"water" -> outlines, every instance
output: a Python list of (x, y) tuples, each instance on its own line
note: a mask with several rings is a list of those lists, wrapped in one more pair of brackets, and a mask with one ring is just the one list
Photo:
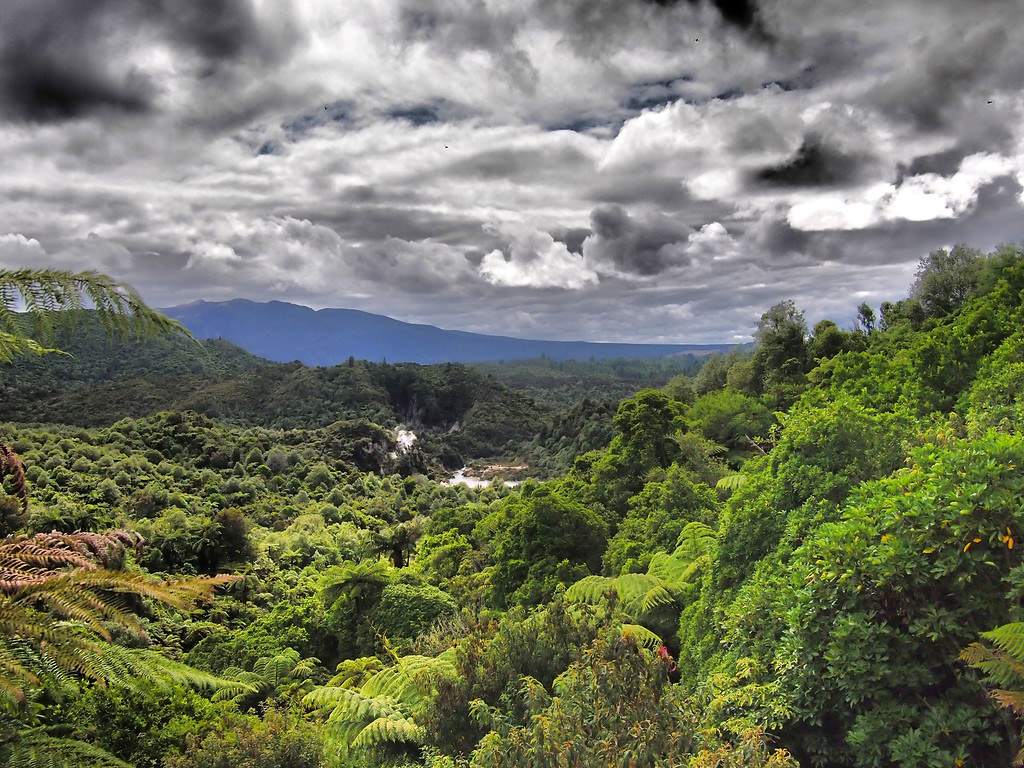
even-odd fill
[[(461, 484), (471, 488), (483, 488), (490, 487), (493, 483), (493, 481), (466, 474), (472, 471), (469, 467), (463, 467), (455, 472), (451, 477), (441, 485), (450, 486)], [(507, 480), (502, 483), (507, 487), (515, 487), (521, 484), (521, 481), (511, 481)]]

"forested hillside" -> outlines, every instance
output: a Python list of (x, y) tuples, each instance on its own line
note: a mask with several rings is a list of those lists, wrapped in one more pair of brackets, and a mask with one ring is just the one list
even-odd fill
[(106, 426), (126, 417), (138, 418), (166, 411), (193, 411), (239, 427), (298, 428), (324, 427), (340, 420), (363, 419), (388, 428), (402, 424), (425, 435), (434, 435), (445, 445), (444, 465), (461, 467), (462, 457), (492, 456), (533, 437), (546, 414), (531, 399), (459, 363), (424, 367), (416, 364), (393, 365), (352, 360), (329, 368), (315, 368), (296, 363), (283, 364), (264, 361), (223, 340), (199, 342), (180, 337), (111, 344), (96, 322), (83, 321), (68, 337), (56, 339), (66, 354), (30, 359), (0, 371), (0, 419), (22, 422), (66, 423), (82, 426)]
[[(23, 510), (18, 457), (1, 457), (10, 496), (0, 499), (4, 533), (136, 531), (144, 542), (120, 548), (108, 567), (132, 574), (236, 575), (211, 602), (181, 613), (132, 597), (143, 634), (111, 633), (112, 641), (154, 650), (180, 665), (180, 677), (155, 685), (100, 685), (75, 668), (57, 681), (36, 676), (4, 699), (0, 754), (22, 755), (39, 733), (59, 734), (71, 755), (99, 749), (84, 764), (174, 768), (276, 766), (587, 767), (1008, 766), (1018, 752), (1024, 695), (1024, 562), (1019, 544), (1024, 517), (1024, 249), (1007, 246), (989, 255), (962, 246), (925, 257), (907, 300), (859, 309), (856, 327), (846, 330), (825, 319), (810, 329), (792, 302), (765, 309), (751, 350), (712, 358), (697, 374), (641, 391), (614, 406), (593, 398), (545, 418), (503, 426), (540, 467), (565, 468), (555, 480), (480, 490), (443, 486), (424, 476), (430, 445), (403, 453), (390, 427), (401, 421), (429, 423), (463, 392), (513, 398), (492, 422), (530, 411), (509, 390), (470, 370), (353, 364), (330, 369), (259, 368), (260, 388), (223, 398), (235, 407), (271, 408), (272, 392), (338, 384), (388, 407), (338, 416), (328, 409), (247, 424), (237, 411), (227, 421), (175, 410), (91, 428), (87, 409), (136, 386), (129, 378), (39, 401), (18, 388), (18, 421), (65, 421), (65, 425), (4, 424), (3, 437), (23, 463), (29, 503)], [(3, 664), (14, 664), (28, 641), (6, 628)], [(227, 393), (244, 380), (226, 363), (215, 372)], [(7, 382), (32, 368), (16, 358)]]
[(571, 407), (588, 398), (618, 402), (644, 388), (660, 388), (677, 376), (694, 376), (699, 370), (708, 356), (685, 355), (635, 360), (621, 358), (606, 360), (555, 360), (548, 358), (540, 358), (502, 362), (486, 362), (473, 364), (473, 368), (494, 378), (512, 388), (529, 396), (539, 404), (557, 409)]

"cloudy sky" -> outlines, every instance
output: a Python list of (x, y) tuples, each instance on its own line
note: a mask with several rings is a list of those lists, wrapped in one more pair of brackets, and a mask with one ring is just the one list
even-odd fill
[(793, 298), (812, 322), (826, 316), (848, 325), (857, 304), (905, 297), (921, 255), (963, 241), (984, 249), (1024, 239), (1024, 4), (1017, 0), (89, 0), (4, 0), (0, 5), (0, 265), (99, 270), (131, 283), (155, 306), (239, 297), (361, 309), (448, 328), (540, 338), (606, 341), (746, 341), (766, 307)]

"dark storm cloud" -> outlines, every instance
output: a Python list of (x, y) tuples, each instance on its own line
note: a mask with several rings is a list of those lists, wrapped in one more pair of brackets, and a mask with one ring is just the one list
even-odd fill
[(928, 173), (933, 173), (945, 176), (950, 176), (958, 170), (965, 154), (970, 152), (970, 147), (959, 146), (950, 149), (918, 156), (908, 163), (900, 165), (897, 181), (902, 181), (903, 178)]
[(106, 47), (123, 45), (117, 17), (120, 3), (91, 0), (64, 2), (57, 0), (11, 0), (0, 9), (0, 112), (3, 116), (43, 121), (71, 118), (103, 109), (136, 112), (147, 109), (154, 91), (153, 83), (143, 74), (130, 68), (120, 68), (108, 61)]
[(583, 245), (587, 237), (591, 236), (591, 230), (583, 228), (556, 228), (550, 233), (555, 240), (564, 244), (570, 252), (578, 255), (582, 255)]
[[(757, 24), (757, 4), (751, 0), (711, 0), (710, 5), (717, 9), (724, 21), (744, 30), (753, 30)], [(665, 7), (677, 4), (680, 0), (644, 0), (655, 5)], [(705, 0), (685, 0), (692, 5), (699, 4)]]
[(766, 184), (785, 187), (820, 186), (844, 184), (858, 180), (866, 158), (834, 149), (817, 137), (807, 137), (792, 158), (781, 164), (762, 169), (755, 174), (755, 179)]
[[(698, 28), (692, 22), (703, 8), (713, 8), (720, 19), (729, 25), (747, 32), (758, 32), (760, 28), (757, 4), (748, 0), (643, 0), (540, 0), (538, 9), (545, 18), (555, 20), (571, 40), (580, 45), (589, 47), (593, 55), (600, 55), (597, 44), (620, 40), (629, 35), (639, 23), (655, 14), (662, 23), (656, 34), (675, 36), (680, 41), (699, 42), (699, 33), (696, 37), (692, 31)], [(668, 22), (691, 21), (673, 28)]]
[(641, 218), (633, 218), (622, 206), (610, 204), (596, 207), (591, 213), (591, 223), (592, 235), (585, 240), (582, 249), (587, 259), (596, 265), (609, 264), (621, 272), (645, 276), (655, 275), (662, 272), (677, 261), (677, 257), (669, 247), (687, 239), (691, 230), (676, 220), (659, 214)]
[(197, 77), (210, 77), (224, 64), (251, 55), (268, 58), (279, 52), (279, 45), (259, 30), (249, 0), (7, 0), (0, 9), (0, 117), (42, 122), (66, 120), (103, 112), (142, 113), (150, 110), (162, 87), (158, 79), (137, 56), (156, 40), (171, 45), (186, 66), (198, 63)]
[(163, 0), (151, 4), (156, 10), (150, 11), (150, 20), (166, 27), (173, 39), (190, 47), (211, 62), (231, 60), (253, 53), (268, 55), (271, 51), (257, 24), (250, 0)]
[(813, 233), (803, 231), (795, 229), (786, 221), (784, 215), (769, 215), (764, 217), (755, 229), (754, 238), (759, 247), (759, 251), (775, 257), (796, 253), (809, 253), (814, 240)]

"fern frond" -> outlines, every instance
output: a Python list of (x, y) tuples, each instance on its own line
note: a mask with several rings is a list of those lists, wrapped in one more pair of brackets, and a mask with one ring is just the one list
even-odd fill
[(983, 637), (990, 640), (999, 648), (1019, 659), (1024, 659), (1024, 622), (1017, 622), (1000, 626), (990, 631), (981, 633)]
[(407, 718), (388, 718), (382, 717), (376, 719), (365, 726), (351, 742), (351, 747), (357, 749), (378, 746), (382, 744), (409, 743), (422, 744), (425, 740), (425, 730)]
[(719, 479), (716, 484), (716, 488), (720, 490), (734, 491), (741, 487), (746, 483), (748, 479), (746, 475), (741, 473), (734, 473), (725, 476)]
[(677, 557), (684, 557), (692, 560), (709, 553), (718, 541), (715, 530), (703, 523), (694, 520), (684, 527), (677, 540), (676, 548), (673, 554)]
[(637, 624), (622, 624), (622, 636), (632, 638), (638, 645), (649, 648), (655, 649), (662, 645), (663, 641), (661, 637), (647, 628)]
[(994, 689), (989, 692), (989, 696), (1002, 706), (1009, 709), (1018, 717), (1024, 716), (1024, 692), (1018, 691), (1010, 691), (1002, 689)]
[(614, 582), (612, 578), (595, 575), (590, 575), (576, 582), (566, 590), (565, 597), (567, 601), (590, 604), (597, 604), (601, 602), (606, 592), (610, 589), (614, 589)]
[(1024, 661), (1011, 656), (1005, 651), (1001, 649), (992, 649), (979, 643), (973, 643), (962, 651), (958, 658), (982, 672), (986, 682), (1004, 686), (1024, 683)]
[(9, 445), (0, 440), (0, 483), (2, 483), (5, 477), (10, 477), (13, 486), (22, 503), (22, 509), (27, 512), (28, 502), (28, 496), (23, 464), (19, 456)]
[(57, 349), (45, 347), (32, 339), (0, 330), (0, 362), (11, 362), (14, 357), (31, 355), (40, 356), (45, 354), (60, 353)]
[(391, 578), (392, 566), (384, 560), (367, 560), (356, 562), (349, 562), (329, 570), (325, 573), (321, 587), (321, 595), (329, 606), (343, 596), (358, 600), (370, 591), (387, 585)]
[[(74, 328), (89, 308), (109, 335), (120, 338), (136, 337), (147, 338), (160, 334), (174, 333), (193, 338), (182, 325), (148, 307), (133, 288), (96, 272), (72, 272), (57, 270), (0, 270), (0, 362), (10, 362), (17, 354), (40, 354), (51, 351), (38, 342), (51, 340), (58, 328)], [(15, 312), (14, 307), (20, 303), (25, 312)]]
[(676, 598), (665, 586), (660, 585), (649, 590), (640, 602), (638, 606), (638, 615), (643, 615), (648, 614), (660, 608), (668, 606), (672, 606), (676, 604)]
[[(0, 690), (8, 707), (20, 700), (27, 686), (51, 684), (66, 673), (129, 687), (137, 680), (157, 681), (160, 676), (147, 675), (142, 655), (126, 656), (102, 641), (111, 639), (110, 624), (144, 637), (141, 625), (127, 601), (128, 596), (147, 598), (182, 608), (208, 596), (214, 587), (237, 579), (233, 576), (155, 581), (143, 575), (110, 570), (106, 567), (121, 558), (126, 548), (140, 545), (142, 537), (121, 530), (104, 533), (52, 534), (8, 537), (0, 541)], [(183, 664), (174, 670), (165, 664), (163, 675), (165, 680), (192, 675)]]
[(9, 746), (10, 751), (6, 765), (10, 768), (133, 768), (132, 766), (96, 746), (78, 740), (49, 736), (40, 729), (22, 730)]
[(670, 585), (672, 589), (677, 589), (682, 585), (689, 582), (698, 569), (707, 561), (704, 557), (692, 560), (664, 553), (656, 553), (651, 558), (648, 568), (648, 574), (657, 577), (666, 585)]
[(370, 674), (358, 689), (332, 686), (317, 688), (302, 699), (303, 706), (328, 713), (323, 731), (339, 750), (364, 749), (386, 742), (403, 742), (422, 743), (424, 733), (415, 719), (429, 700), (433, 684), (440, 676), (452, 676), (456, 674), (454, 650), (450, 649), (436, 658), (414, 655), (398, 658), (395, 664)]

